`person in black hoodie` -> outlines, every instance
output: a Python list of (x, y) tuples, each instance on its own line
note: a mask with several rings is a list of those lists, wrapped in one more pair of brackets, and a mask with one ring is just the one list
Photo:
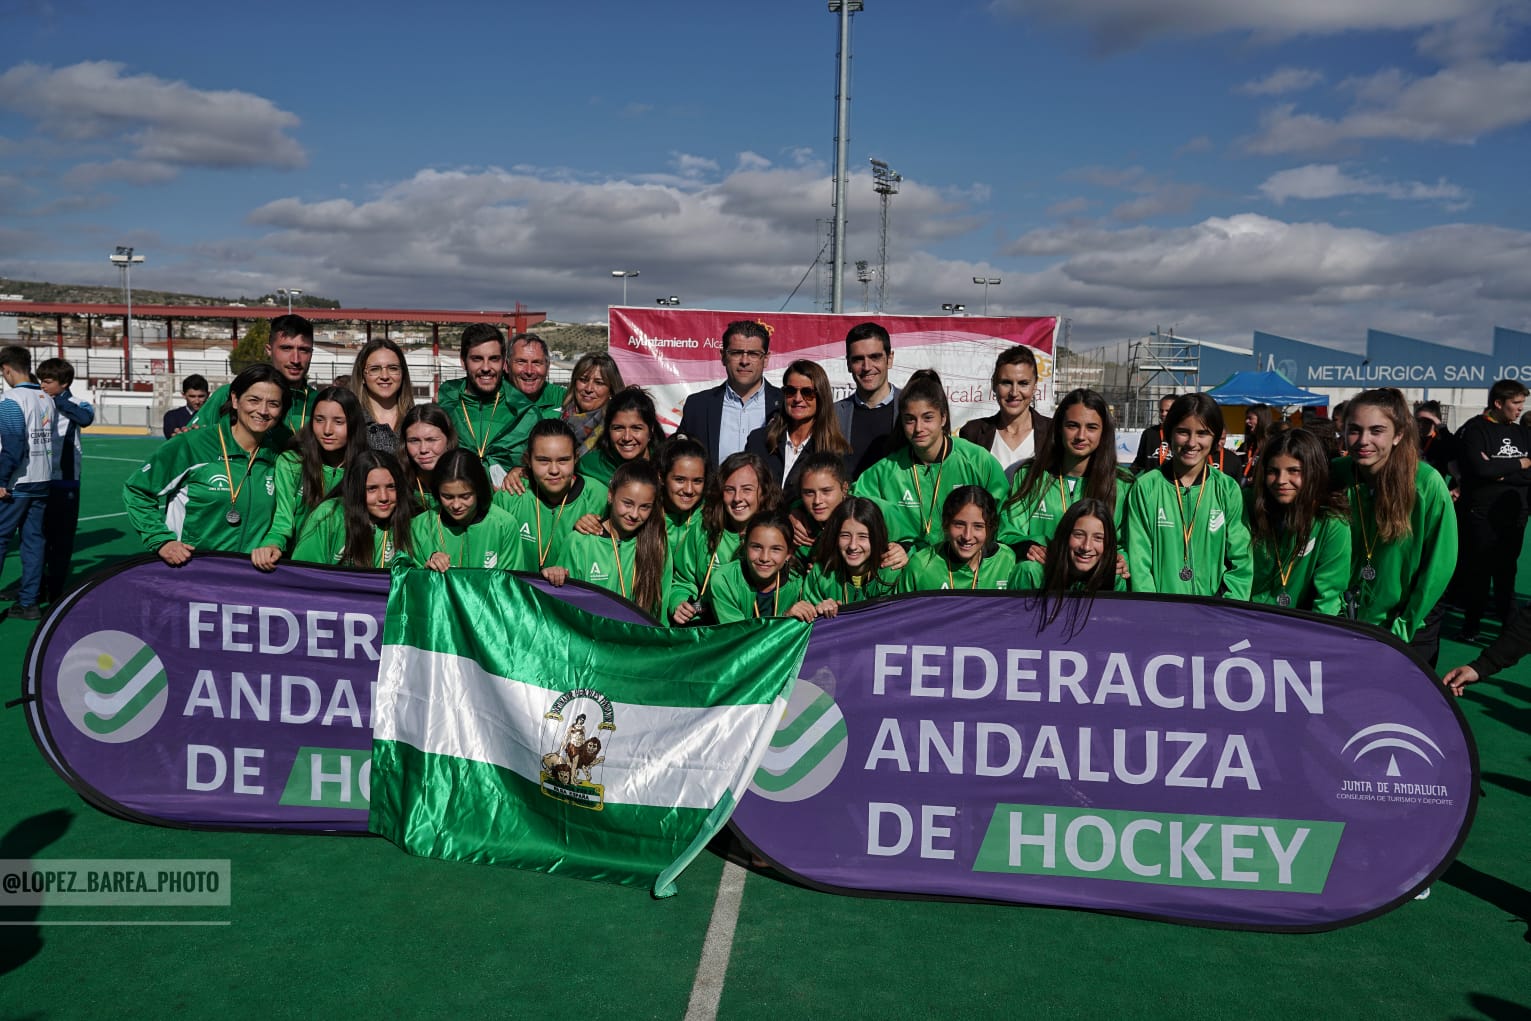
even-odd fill
[(1519, 423), (1529, 390), (1517, 380), (1498, 380), (1490, 389), (1487, 411), (1464, 424), (1457, 433), (1458, 463), (1462, 476), (1462, 495), (1458, 503), (1463, 552), (1458, 567), (1459, 594), (1463, 605), (1464, 620), (1461, 638), (1475, 640), (1492, 585), (1498, 618), (1506, 623), (1513, 612), (1516, 569), (1524, 538), (1526, 524), (1527, 492), (1531, 485), (1531, 433)]

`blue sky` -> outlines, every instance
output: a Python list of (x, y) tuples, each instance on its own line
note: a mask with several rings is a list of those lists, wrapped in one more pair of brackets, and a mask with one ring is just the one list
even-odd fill
[[(114, 284), (105, 253), (126, 243), (149, 255), (136, 284), (237, 296), (295, 286), (351, 305), (508, 308), (518, 299), (561, 320), (597, 320), (622, 293), (610, 270), (631, 267), (630, 303), (675, 293), (691, 306), (778, 310), (820, 250), (814, 220), (830, 217), (836, 20), (819, 0), (710, 6), (672, 3), (370, 5), (359, 21), (353, 5), (9, 2), (0, 17), (0, 275), (28, 279)], [(869, 0), (854, 18), (848, 259), (876, 259), (878, 213), (866, 160), (883, 158), (905, 177), (891, 210), (887, 311), (936, 313), (943, 301), (983, 305), (974, 274), (1002, 279), (988, 294), (991, 313), (1070, 315), (1079, 345), (1175, 326), (1183, 335), (1246, 342), (1257, 329), (1327, 344), (1357, 345), (1367, 327), (1484, 349), (1494, 324), (1531, 329), (1531, 5), (1522, 0), (964, 0)], [(844, 308), (860, 311), (863, 291), (850, 274)], [(813, 310), (812, 277), (787, 308)]]

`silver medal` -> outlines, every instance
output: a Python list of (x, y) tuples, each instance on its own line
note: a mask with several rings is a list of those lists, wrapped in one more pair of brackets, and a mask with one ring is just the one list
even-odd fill
[(1193, 577), (1193, 570), (1189, 565), (1181, 569), (1179, 576), (1182, 581), (1191, 581)]
[(231, 508), (225, 515), (226, 522), (231, 526), (238, 526), (241, 520), (241, 516), (237, 509)]
[(1277, 606), (1285, 608), (1290, 607), (1292, 601), (1290, 596), (1285, 592), (1277, 594), (1276, 601)]
[(1366, 581), (1372, 581), (1376, 579), (1377, 573), (1374, 567), (1369, 563), (1362, 567), (1359, 573), (1361, 578)]

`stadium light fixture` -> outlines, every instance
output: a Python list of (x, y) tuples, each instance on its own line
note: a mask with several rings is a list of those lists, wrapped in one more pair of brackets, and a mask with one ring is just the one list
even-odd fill
[(622, 278), (623, 284), (623, 305), (627, 305), (627, 283), (629, 278), (634, 278), (640, 275), (639, 271), (635, 270), (612, 270), (610, 274), (614, 277)]
[(145, 262), (145, 256), (136, 254), (132, 246), (116, 246), (113, 254), (109, 255), (109, 261), (120, 268), (123, 274), (126, 310), (125, 323), (124, 370), (124, 389), (132, 390), (132, 340), (131, 336), (132, 318), (131, 281), (130, 277), (131, 266)]

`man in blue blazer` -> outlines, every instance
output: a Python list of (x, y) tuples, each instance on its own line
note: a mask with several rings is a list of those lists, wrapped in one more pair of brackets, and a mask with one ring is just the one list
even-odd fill
[(763, 426), (766, 420), (781, 404), (780, 389), (763, 379), (769, 356), (770, 330), (763, 324), (749, 319), (731, 322), (725, 327), (722, 340), (722, 359), (727, 379), (719, 386), (692, 394), (686, 399), (678, 432), (691, 437), (704, 445), (713, 468), (732, 454), (743, 450), (749, 433)]

